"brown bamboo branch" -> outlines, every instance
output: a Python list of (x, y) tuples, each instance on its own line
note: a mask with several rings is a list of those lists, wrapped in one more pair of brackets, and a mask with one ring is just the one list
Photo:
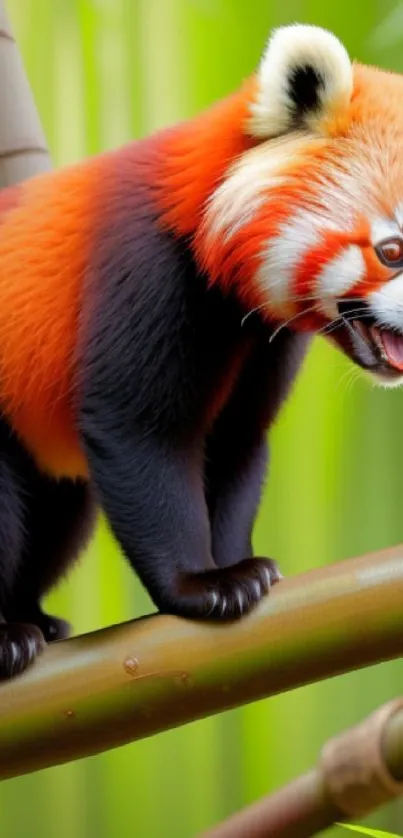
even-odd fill
[(329, 741), (322, 750), (321, 757), (316, 768), (273, 794), (268, 796), (205, 833), (199, 838), (296, 838), (310, 838), (337, 823), (351, 819), (355, 822), (363, 816), (369, 814), (385, 803), (403, 794), (403, 698), (385, 705), (360, 724)]
[(313, 770), (271, 795), (263, 798), (209, 831), (204, 833), (198, 838), (249, 838), (308, 838), (342, 820), (342, 814), (328, 798), (317, 771)]
[(4, 2), (0, 0), (0, 180), (0, 187), (11, 185), (50, 168), (51, 163), (46, 143), (31, 91), (17, 46), (14, 40), (8, 19)]
[(0, 687), (0, 779), (94, 754), (187, 722), (308, 683), (402, 655), (403, 651), (402, 611), (403, 593), (403, 545), (282, 581), (252, 615), (232, 625), (210, 625), (163, 615), (150, 617), (51, 645), (30, 671)]

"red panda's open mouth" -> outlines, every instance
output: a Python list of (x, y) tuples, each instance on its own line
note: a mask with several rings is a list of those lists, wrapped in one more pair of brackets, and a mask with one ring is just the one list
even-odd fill
[(376, 324), (374, 315), (363, 306), (363, 316), (351, 319), (341, 312), (340, 325), (329, 337), (334, 340), (339, 347), (360, 366), (382, 379), (387, 380), (392, 384), (403, 377), (403, 334)]
[(403, 373), (403, 335), (397, 333), (387, 329), (372, 325), (370, 327), (359, 320), (354, 320), (351, 324), (359, 333), (368, 346), (375, 350), (375, 354), (380, 357), (382, 361), (394, 369)]
[(350, 321), (345, 320), (337, 341), (348, 354), (362, 367), (384, 378), (394, 379), (403, 377), (403, 335), (389, 329), (375, 325), (365, 320), (355, 319)]

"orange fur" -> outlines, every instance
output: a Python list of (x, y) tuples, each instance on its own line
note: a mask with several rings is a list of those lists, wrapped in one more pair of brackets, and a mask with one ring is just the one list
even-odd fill
[(162, 222), (180, 236), (192, 235), (200, 222), (207, 202), (225, 174), (228, 167), (236, 157), (256, 143), (246, 135), (244, 129), (248, 117), (249, 107), (256, 82), (253, 78), (248, 80), (238, 92), (217, 104), (190, 122), (173, 129), (164, 142), (162, 161), (156, 174), (158, 202), (163, 212)]
[[(280, 187), (266, 189), (265, 200), (234, 233), (215, 232), (207, 211), (212, 197), (236, 161), (259, 143), (247, 135), (249, 108), (257, 85), (254, 77), (245, 82), (240, 90), (192, 121), (164, 132), (152, 143), (152, 163), (147, 174), (161, 217), (161, 224), (189, 242), (201, 267), (225, 289), (235, 285), (247, 311), (263, 304), (269, 318), (278, 321), (278, 314), (254, 279), (268, 245), (293, 218), (297, 211), (316, 208), (317, 190), (325, 177), (330, 189), (335, 189), (353, 157), (360, 163), (364, 194), (378, 213), (391, 216), (402, 196), (403, 158), (400, 151), (403, 128), (402, 98), (403, 78), (370, 68), (354, 65), (354, 95), (348, 110), (333, 117), (328, 126), (329, 136), (314, 139), (306, 134), (306, 148), (296, 162), (290, 154)], [(42, 467), (55, 475), (87, 475), (87, 463), (80, 447), (75, 418), (77, 327), (85, 272), (93, 244), (97, 219), (100, 215), (102, 181), (112, 175), (102, 156), (68, 169), (38, 177), (0, 195), (0, 369), (2, 405), (12, 425)], [(364, 296), (393, 274), (381, 265), (369, 244), (365, 221), (350, 235), (340, 232), (326, 234), (324, 243), (305, 255), (295, 272), (293, 292), (297, 297), (310, 296), (317, 271), (347, 243), (360, 243), (367, 268), (365, 279), (353, 289), (352, 296)], [(211, 408), (212, 418), (219, 411), (233, 383), (242, 358), (235, 358), (232, 371)], [(295, 323), (297, 329), (318, 328), (326, 323), (321, 314), (308, 312)], [(129, 160), (127, 174), (136, 190), (136, 155)], [(303, 305), (289, 305), (287, 311), (303, 310)]]
[(75, 373), (75, 346), (81, 289), (90, 245), (96, 198), (95, 182), (98, 176), (99, 163), (93, 163), (35, 178), (23, 186), (18, 204), (1, 218), (0, 235), (0, 366), (2, 404), (14, 428), (42, 467), (54, 474), (85, 475), (87, 471), (85, 459), (80, 449), (75, 423), (72, 385)]
[(369, 166), (368, 188), (375, 205), (384, 216), (392, 216), (397, 204), (402, 201), (403, 159), (401, 148), (403, 129), (403, 112), (402, 108), (403, 90), (403, 76), (372, 67), (354, 64), (354, 90), (349, 113), (349, 138), (356, 151), (361, 154), (363, 160), (367, 159)]

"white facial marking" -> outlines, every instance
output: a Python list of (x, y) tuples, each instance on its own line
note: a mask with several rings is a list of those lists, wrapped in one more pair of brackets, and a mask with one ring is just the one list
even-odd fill
[(371, 225), (371, 239), (373, 246), (377, 246), (381, 242), (389, 238), (400, 235), (399, 227), (397, 222), (386, 218), (374, 219)]
[(308, 213), (302, 211), (290, 221), (286, 221), (280, 230), (279, 235), (269, 241), (264, 249), (262, 262), (255, 276), (257, 282), (273, 305), (280, 307), (288, 302), (294, 295), (292, 284), (295, 275), (295, 271), (304, 255), (314, 246), (320, 242), (320, 235), (317, 228), (313, 225)]
[(401, 331), (403, 333), (403, 273), (398, 276), (383, 284), (382, 288), (368, 295), (367, 302), (370, 306), (380, 325)]
[(350, 289), (365, 276), (366, 266), (361, 250), (357, 245), (349, 245), (339, 254), (332, 260), (325, 265), (318, 275), (317, 284), (317, 289), (318, 295), (321, 299), (338, 298)]
[(214, 235), (224, 235), (226, 241), (251, 220), (260, 207), (267, 201), (270, 192), (274, 192), (287, 182), (287, 171), (291, 157), (296, 165), (311, 143), (308, 138), (284, 138), (280, 144), (276, 141), (265, 143), (246, 153), (230, 168), (225, 179), (213, 194), (207, 212), (208, 225)]
[(403, 202), (401, 202), (397, 207), (395, 211), (395, 215), (398, 226), (402, 229), (403, 227)]

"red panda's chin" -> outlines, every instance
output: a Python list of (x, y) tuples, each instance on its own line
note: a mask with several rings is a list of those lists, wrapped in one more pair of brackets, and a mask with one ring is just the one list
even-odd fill
[(329, 335), (330, 340), (337, 346), (355, 363), (365, 371), (370, 374), (373, 379), (384, 386), (394, 387), (403, 385), (403, 336), (389, 330), (380, 328), (374, 325), (370, 325), (364, 320), (355, 320), (349, 321), (345, 320), (343, 325)]

